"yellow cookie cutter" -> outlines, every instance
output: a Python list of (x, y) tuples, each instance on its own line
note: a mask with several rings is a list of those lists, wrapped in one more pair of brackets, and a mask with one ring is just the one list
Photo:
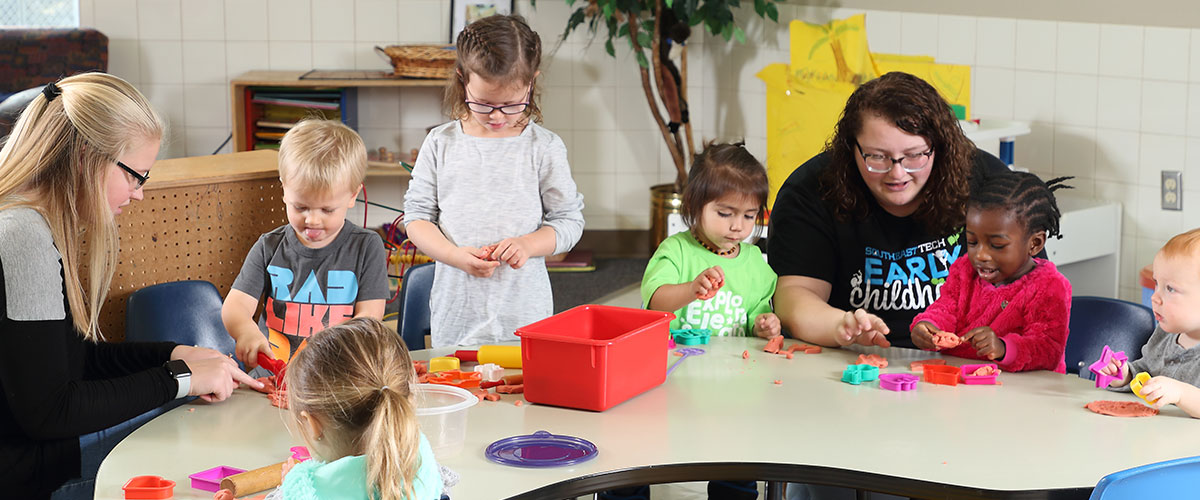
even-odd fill
[(1147, 402), (1151, 404), (1155, 403), (1157, 399), (1153, 401), (1147, 400), (1145, 396), (1141, 392), (1142, 386), (1152, 378), (1147, 372), (1140, 372), (1134, 376), (1129, 385), (1135, 395)]

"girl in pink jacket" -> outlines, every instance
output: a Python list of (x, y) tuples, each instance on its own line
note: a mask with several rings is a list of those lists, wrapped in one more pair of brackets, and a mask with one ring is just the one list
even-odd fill
[(1071, 291), (1070, 283), (1050, 261), (1033, 257), (1043, 250), (1048, 237), (1059, 236), (1060, 212), (1053, 194), (1069, 176), (1043, 183), (1036, 175), (1020, 172), (1008, 172), (983, 179), (969, 199), (965, 232), (967, 254), (952, 264), (937, 300), (924, 312), (915, 317), (911, 326), (911, 337), (917, 347), (964, 358), (994, 360), (1003, 371), (1019, 371), (1045, 369), (1065, 373), (1064, 352), (1067, 338)]

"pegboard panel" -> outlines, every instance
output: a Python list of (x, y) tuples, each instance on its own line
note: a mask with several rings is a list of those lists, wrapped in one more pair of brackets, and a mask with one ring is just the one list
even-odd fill
[(194, 279), (212, 282), (224, 297), (235, 279), (249, 250), (260, 235), (287, 222), (282, 199), (282, 189), (276, 175), (262, 178), (187, 185), (172, 184), (167, 187), (146, 190), (144, 200), (127, 205), (124, 213), (117, 217), (120, 235), (120, 258), (100, 320), (105, 339), (112, 341), (124, 340), (125, 307), (128, 296), (136, 290), (159, 283)]

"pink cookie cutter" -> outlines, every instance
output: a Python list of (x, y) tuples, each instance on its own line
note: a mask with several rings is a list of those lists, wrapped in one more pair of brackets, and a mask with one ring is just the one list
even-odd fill
[[(996, 364), (970, 364), (961, 366), (961, 373), (964, 383), (968, 385), (995, 385), (997, 377), (1000, 372)], [(993, 375), (973, 375), (976, 371), (985, 367), (991, 367), (994, 371)]]
[(207, 491), (214, 492), (219, 490), (221, 480), (226, 477), (245, 472), (245, 470), (226, 466), (219, 466), (192, 474), (188, 476), (191, 480), (191, 488)]
[(1102, 388), (1107, 386), (1111, 381), (1120, 377), (1120, 375), (1105, 375), (1101, 373), (1101, 370), (1108, 365), (1110, 361), (1116, 361), (1119, 368), (1127, 362), (1127, 357), (1123, 350), (1114, 352), (1108, 345), (1104, 345), (1099, 360), (1093, 363), (1089, 366), (1089, 370), (1096, 375), (1095, 383), (1097, 388)]
[(898, 373), (888, 373), (879, 375), (879, 383), (881, 388), (893, 391), (909, 391), (914, 390), (919, 379), (917, 375)]
[(305, 461), (311, 458), (310, 452), (303, 446), (296, 446), (289, 448), (292, 453), (291, 458), (297, 461), (297, 463)]

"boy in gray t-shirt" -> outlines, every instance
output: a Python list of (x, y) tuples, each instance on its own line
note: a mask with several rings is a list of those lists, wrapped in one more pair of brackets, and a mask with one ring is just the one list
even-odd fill
[[(345, 219), (346, 210), (353, 207), (365, 176), (366, 166), (365, 148), (358, 134), (339, 122), (328, 120), (305, 120), (295, 125), (282, 139), (279, 155), (279, 168), (288, 223), (261, 236), (250, 251), (223, 305), (222, 318), (226, 328), (235, 340), (237, 358), (249, 368), (256, 367), (259, 352), (286, 363), (312, 334), (351, 318), (363, 316), (382, 319), (388, 292), (384, 247), (381, 238), (374, 232), (358, 227)], [(261, 298), (266, 301), (262, 310), (269, 333), (263, 335), (254, 319)]]
[(1151, 301), (1158, 326), (1142, 350), (1142, 358), (1119, 366), (1114, 361), (1100, 371), (1106, 375), (1121, 375), (1110, 383), (1110, 388), (1126, 388), (1137, 373), (1145, 372), (1153, 377), (1143, 384), (1140, 394), (1157, 408), (1173, 403), (1194, 418), (1200, 418), (1200, 347), (1200, 227), (1174, 237), (1155, 255), (1153, 266), (1156, 288)]

